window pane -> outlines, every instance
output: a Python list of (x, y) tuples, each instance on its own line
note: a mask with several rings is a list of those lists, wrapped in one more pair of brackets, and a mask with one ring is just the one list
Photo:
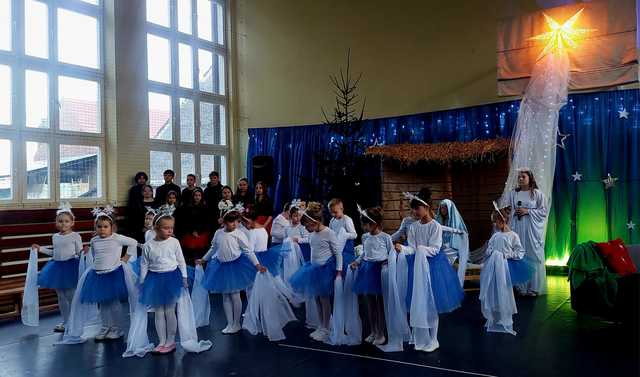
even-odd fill
[(47, 73), (43, 72), (26, 70), (25, 75), (25, 96), (26, 118), (26, 126), (33, 128), (49, 128), (49, 85)]
[(91, 4), (98, 5), (99, 5), (99, 0), (80, 0), (80, 1)]
[(4, 139), (0, 139), (0, 200), (8, 200), (12, 199), (12, 148), (11, 141)]
[(11, 12), (11, 0), (0, 0), (0, 50), (6, 50), (8, 51), (12, 49), (12, 35), (11, 31), (12, 27)]
[(171, 26), (170, 25), (170, 19), (169, 0), (146, 0), (147, 21), (153, 23), (167, 27)]
[(209, 180), (208, 176), (212, 171), (216, 171), (220, 174), (220, 178), (221, 184), (226, 185), (226, 164), (224, 156), (214, 155), (209, 155), (203, 154), (200, 156), (201, 168), (201, 173), (202, 177), (201, 180), (202, 184), (206, 184)]
[(198, 60), (199, 80), (200, 90), (206, 92), (213, 93), (214, 89), (214, 83), (213, 60), (213, 54), (209, 51), (198, 49)]
[(173, 157), (171, 152), (157, 151), (150, 151), (150, 183), (153, 187), (157, 187), (164, 184), (164, 180), (163, 175), (164, 171), (169, 169), (173, 170)]
[(48, 58), (48, 13), (46, 4), (38, 1), (30, 0), (26, 0), (24, 5), (25, 9), (25, 53), (28, 55), (44, 58)]
[(192, 33), (192, 21), (191, 0), (177, 0), (178, 25), (178, 30), (183, 33), (190, 34)]
[(167, 95), (157, 93), (149, 92), (149, 136), (151, 139), (166, 140), (172, 140), (172, 124), (171, 101), (171, 97)]
[(212, 9), (210, 0), (197, 0), (197, 23), (198, 37), (208, 41), (212, 41)]
[(216, 104), (201, 102), (200, 105), (200, 142), (203, 144), (209, 144), (226, 145), (226, 134), (224, 128), (225, 124), (224, 119), (224, 107)]
[(0, 83), (3, 83), (0, 86), (0, 124), (6, 125), (10, 125), (12, 121), (12, 82), (11, 67), (4, 65), (0, 65)]
[(58, 80), (59, 92), (60, 129), (69, 131), (99, 133), (101, 129), (99, 98), (99, 86), (97, 82), (63, 76), (59, 76)]
[(58, 60), (62, 62), (94, 68), (99, 68), (98, 37), (98, 22), (96, 18), (67, 10), (59, 7), (58, 12)]
[(101, 182), (100, 151), (99, 147), (94, 146), (74, 145), (66, 145), (60, 144), (60, 197), (64, 199), (85, 198), (96, 198), (101, 196)]
[(216, 37), (215, 41), (219, 44), (224, 44), (224, 9), (222, 5), (216, 2), (215, 8), (216, 24), (215, 22)]
[(26, 141), (26, 146), (27, 190), (27, 199), (49, 199), (50, 195), (50, 191), (49, 187), (50, 163), (49, 144), (46, 143)]
[(195, 158), (194, 154), (190, 153), (181, 153), (181, 184), (186, 185), (187, 174), (195, 174)]
[(179, 43), (179, 86), (187, 88), (193, 88), (193, 64), (192, 51), (191, 46), (185, 44)]
[(216, 54), (217, 60), (217, 81), (215, 90), (217, 94), (225, 95), (225, 64), (224, 57), (221, 55)]
[(183, 98), (180, 98), (180, 140), (183, 142), (195, 142), (194, 112), (194, 104), (192, 100)]
[(170, 84), (171, 82), (171, 65), (170, 44), (168, 39), (162, 38), (151, 34), (147, 34), (147, 55), (148, 79), (154, 81)]

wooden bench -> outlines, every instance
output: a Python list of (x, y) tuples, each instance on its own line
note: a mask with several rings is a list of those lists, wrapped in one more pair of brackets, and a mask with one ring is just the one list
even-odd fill
[[(44, 210), (14, 210), (0, 211), (0, 319), (19, 319), (21, 310), (22, 300), (31, 244), (35, 243), (44, 246), (51, 246), (51, 235), (57, 231), (54, 223), (56, 209), (46, 209)], [(73, 209), (76, 217), (74, 230), (80, 234), (85, 243), (93, 236), (94, 224), (90, 209)], [(46, 289), (39, 289), (40, 312), (57, 311), (57, 297), (54, 290)], [(43, 254), (39, 254), (39, 270), (46, 264), (50, 257)]]

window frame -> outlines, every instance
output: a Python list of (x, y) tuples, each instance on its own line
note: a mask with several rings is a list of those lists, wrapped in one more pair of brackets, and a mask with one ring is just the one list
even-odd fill
[[(0, 124), (0, 138), (11, 140), (12, 146), (12, 198), (8, 200), (0, 200), (0, 208), (10, 208), (56, 206), (60, 199), (60, 167), (59, 150), (60, 144), (95, 146), (99, 147), (98, 170), (98, 190), (100, 195), (94, 198), (71, 198), (63, 200), (73, 203), (86, 204), (103, 202), (106, 198), (105, 131), (106, 127), (105, 104), (105, 64), (104, 47), (105, 43), (104, 2), (100, 0), (97, 5), (75, 0), (34, 0), (47, 5), (48, 25), (48, 59), (31, 56), (25, 53), (25, 0), (10, 0), (11, 8), (11, 51), (0, 50), (0, 65), (8, 65), (11, 70), (11, 125)], [(97, 55), (98, 69), (58, 61), (58, 8), (96, 18), (97, 24)], [(85, 132), (60, 129), (59, 80), (60, 76), (93, 81), (98, 85), (97, 114), (99, 125), (99, 132)], [(27, 194), (26, 145), (28, 141), (47, 143), (49, 148), (49, 199), (28, 199)], [(48, 104), (49, 128), (26, 127), (26, 72), (30, 70), (46, 73), (48, 78)]]
[[(180, 153), (193, 153), (195, 160), (195, 171), (186, 173), (194, 173), (201, 181), (203, 176), (211, 172), (201, 172), (201, 155), (212, 155), (223, 156), (228, 173), (230, 136), (229, 127), (230, 123), (229, 104), (229, 73), (228, 64), (229, 60), (227, 31), (228, 13), (228, 5), (226, 0), (211, 0), (212, 37), (213, 41), (209, 41), (199, 38), (197, 32), (197, 0), (191, 0), (191, 34), (180, 32), (178, 26), (178, 0), (170, 0), (170, 18), (169, 27), (165, 27), (146, 20), (146, 4), (145, 8), (145, 37), (150, 34), (169, 40), (170, 49), (171, 83), (168, 84), (149, 80), (147, 75), (147, 84), (146, 93), (154, 92), (170, 96), (171, 100), (172, 140), (151, 139), (148, 132), (149, 122), (147, 124), (147, 135), (149, 142), (149, 156), (152, 151), (172, 152), (173, 169), (176, 175), (175, 183), (184, 188), (185, 184), (181, 179), (182, 171)], [(200, 102), (205, 102), (224, 107), (224, 117), (220, 117), (224, 124), (224, 144), (204, 144), (200, 142), (201, 127), (200, 110)], [(205, 92), (200, 90), (198, 53), (200, 49), (212, 52), (213, 64), (217, 64), (217, 55), (222, 57), (224, 73), (224, 81), (221, 86), (223, 94)], [(193, 101), (194, 137), (194, 142), (181, 141), (180, 136), (180, 98), (187, 99)], [(191, 48), (191, 64), (192, 88), (185, 88), (180, 85), (179, 44), (185, 44)], [(222, 19), (224, 23), (223, 28), (222, 44), (217, 44), (216, 19), (216, 4), (221, 5), (223, 15)], [(148, 67), (148, 49), (145, 49), (146, 62)]]

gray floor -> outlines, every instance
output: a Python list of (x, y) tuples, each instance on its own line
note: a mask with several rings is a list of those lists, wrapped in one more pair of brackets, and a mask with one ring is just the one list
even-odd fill
[[(214, 349), (201, 355), (184, 354), (181, 350), (170, 356), (148, 356), (144, 358), (122, 359), (123, 342), (95, 343), (91, 340), (82, 345), (53, 346), (60, 335), (50, 332), (59, 319), (56, 315), (42, 318), (40, 328), (28, 328), (16, 323), (0, 323), (0, 377), (33, 376), (229, 376), (302, 376), (306, 377), (397, 376), (630, 376), (639, 376), (638, 335), (620, 325), (589, 317), (578, 316), (570, 307), (566, 277), (552, 275), (549, 279), (550, 295), (536, 299), (518, 298), (519, 315), (514, 319), (518, 336), (485, 333), (476, 291), (468, 293), (462, 308), (453, 313), (441, 316), (439, 336), (441, 348), (434, 353), (426, 354), (408, 349), (401, 353), (385, 354), (369, 345), (353, 347), (331, 347), (310, 340), (301, 322), (291, 324), (285, 329), (287, 340), (273, 344), (261, 337), (254, 337), (245, 332), (232, 336), (221, 335), (220, 330), (224, 325), (220, 297), (213, 296), (212, 328), (200, 329), (200, 336), (214, 340)], [(297, 317), (305, 318), (301, 310)]]

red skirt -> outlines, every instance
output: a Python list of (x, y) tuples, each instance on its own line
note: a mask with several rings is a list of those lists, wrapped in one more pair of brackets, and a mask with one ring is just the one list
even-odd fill
[[(256, 221), (257, 222), (262, 225), (264, 225), (268, 219), (269, 217), (270, 216), (265, 216), (261, 215), (263, 216), (257, 216)], [(271, 222), (265, 229), (270, 236), (271, 227), (272, 223), (273, 222)]]
[(183, 248), (187, 249), (196, 250), (208, 249), (210, 245), (209, 233), (205, 231), (206, 232), (199, 233), (197, 237), (190, 233), (185, 234), (180, 241)]

